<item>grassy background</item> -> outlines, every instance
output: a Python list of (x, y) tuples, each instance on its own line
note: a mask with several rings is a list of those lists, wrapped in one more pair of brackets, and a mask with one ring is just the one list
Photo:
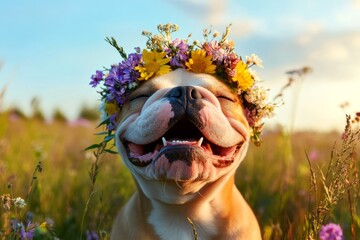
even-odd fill
[[(88, 200), (89, 204), (84, 220), (84, 230), (110, 232), (112, 220), (134, 190), (134, 185), (131, 176), (117, 155), (107, 155), (101, 162), (101, 166), (91, 199), (92, 186), (89, 176), (90, 167), (95, 160), (91, 153), (82, 150), (99, 139), (95, 135), (95, 122), (81, 121), (70, 124), (63, 121), (48, 123), (38, 119), (15, 118), (13, 114), (0, 112), (0, 195), (10, 193), (15, 197), (21, 197), (27, 200), (27, 206), (21, 213), (29, 211), (33, 213), (35, 222), (41, 223), (52, 218), (54, 231), (59, 239), (80, 239), (80, 227), (85, 206)], [(335, 140), (341, 143), (341, 133), (335, 132), (324, 133), (310, 132), (285, 133), (280, 129), (266, 132), (263, 136), (263, 143), (261, 147), (251, 146), (246, 158), (238, 170), (236, 177), (237, 186), (250, 204), (257, 216), (266, 239), (304, 239), (301, 234), (304, 227), (306, 214), (314, 202), (309, 196), (310, 183), (309, 166), (306, 153), (310, 156), (313, 163), (321, 168), (327, 166)], [(326, 221), (341, 224), (349, 240), (350, 232), (350, 222), (349, 205), (345, 198), (337, 206)], [(26, 199), (34, 171), (40, 160), (43, 171), (37, 172), (30, 197)], [(7, 232), (4, 228), (6, 213), (0, 205), (0, 231)], [(25, 215), (13, 212), (11, 217), (20, 218)], [(358, 168), (360, 163), (356, 155)], [(359, 234), (359, 226), (355, 229)], [(360, 208), (358, 201), (355, 205)]]

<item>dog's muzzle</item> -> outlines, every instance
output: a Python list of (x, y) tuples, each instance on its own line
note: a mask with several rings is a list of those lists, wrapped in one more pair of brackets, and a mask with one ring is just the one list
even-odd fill
[(166, 102), (171, 105), (173, 116), (168, 120), (168, 129), (153, 129), (153, 131), (162, 131), (165, 133), (148, 144), (137, 144), (124, 139), (123, 143), (127, 151), (129, 160), (136, 166), (143, 167), (161, 161), (165, 164), (170, 165), (178, 161), (185, 163), (189, 168), (194, 162), (197, 163), (211, 162), (214, 167), (219, 168), (223, 168), (232, 164), (236, 155), (243, 143), (243, 141), (237, 143), (231, 146), (222, 146), (222, 142), (215, 142), (214, 139), (221, 139), (222, 130), (207, 126), (208, 122), (205, 118), (210, 117), (203, 113), (206, 106), (202, 95), (196, 87), (190, 86), (180, 86), (172, 88), (162, 98), (167, 100)]

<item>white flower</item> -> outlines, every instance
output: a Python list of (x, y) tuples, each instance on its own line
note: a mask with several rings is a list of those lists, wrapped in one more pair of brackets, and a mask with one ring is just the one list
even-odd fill
[(258, 74), (254, 69), (248, 68), (249, 72), (254, 80), (257, 82), (261, 81), (261, 80)]
[(263, 68), (262, 61), (256, 54), (251, 54), (251, 56), (250, 57), (246, 56), (246, 62), (248, 65), (253, 64), (254, 64), (259, 67), (262, 68)]
[(274, 115), (273, 109), (274, 111), (274, 109), (272, 105), (270, 104), (268, 105), (264, 108), (260, 109), (258, 109), (258, 113), (261, 119), (262, 118), (272, 118)]
[(233, 50), (235, 45), (235, 42), (231, 40), (226, 39), (222, 44), (221, 46), (225, 49)]
[(245, 99), (250, 103), (254, 104), (258, 106), (258, 108), (263, 108), (266, 106), (268, 98), (268, 91), (261, 86), (255, 85), (245, 94)]
[(17, 199), (13, 199), (15, 206), (19, 207), (20, 208), (24, 208), (26, 205), (25, 200), (19, 197), (15, 198)]
[(105, 109), (105, 100), (103, 100), (100, 105), (99, 108), (101, 122), (105, 121), (108, 117), (108, 116)]
[(129, 82), (128, 87), (129, 89), (133, 89), (137, 87), (138, 85), (138, 83), (134, 82), (130, 83)]

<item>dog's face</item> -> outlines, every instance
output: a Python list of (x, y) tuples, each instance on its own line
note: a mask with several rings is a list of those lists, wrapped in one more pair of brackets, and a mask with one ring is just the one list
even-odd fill
[(123, 160), (132, 173), (141, 191), (149, 198), (169, 203), (178, 204), (184, 203), (194, 198), (201, 191), (223, 179), (232, 176), (246, 153), (249, 140), (249, 127), (239, 99), (225, 84), (212, 75), (204, 74), (196, 74), (180, 68), (167, 74), (152, 78), (144, 83), (134, 91), (122, 109), (116, 133), (116, 145)]

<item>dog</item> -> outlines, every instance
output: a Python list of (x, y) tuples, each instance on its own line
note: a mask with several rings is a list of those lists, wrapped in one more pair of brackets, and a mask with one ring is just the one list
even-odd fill
[(194, 233), (202, 240), (217, 239), (239, 239), (254, 240), (261, 239), (260, 228), (253, 212), (234, 184), (234, 176), (237, 168), (246, 155), (249, 142), (249, 127), (241, 102), (236, 93), (214, 75), (195, 73), (179, 68), (169, 73), (155, 77), (143, 83), (133, 92), (122, 108), (116, 131), (116, 146), (123, 161), (133, 176), (137, 190), (117, 216), (112, 228), (111, 239), (132, 239), (151, 240), (155, 239), (178, 240), (194, 239)]

